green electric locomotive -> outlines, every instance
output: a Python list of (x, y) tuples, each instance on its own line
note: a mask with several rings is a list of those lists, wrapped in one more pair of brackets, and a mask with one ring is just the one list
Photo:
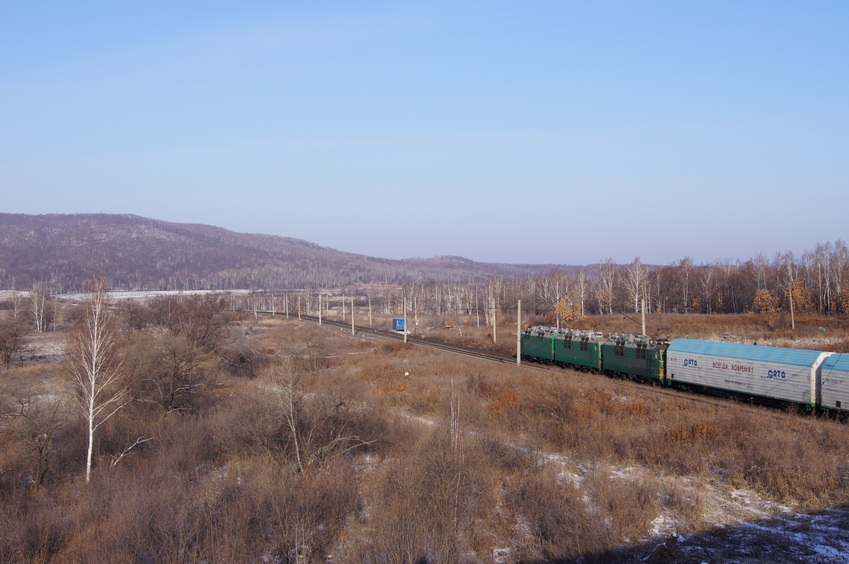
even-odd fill
[(602, 345), (602, 355), (603, 371), (613, 375), (655, 381), (661, 384), (666, 384), (666, 355), (667, 343), (657, 341), (645, 335), (626, 335), (612, 334)]
[(522, 333), (521, 348), (523, 357), (531, 360), (583, 370), (602, 372), (601, 346), (604, 341), (600, 332), (586, 331), (537, 326), (526, 330)]
[(666, 343), (657, 341), (647, 336), (625, 335), (614, 334), (605, 340), (600, 332), (565, 329), (550, 327), (536, 326), (524, 331), (521, 339), (522, 355), (525, 359), (587, 371), (601, 372), (613, 375), (666, 383)]

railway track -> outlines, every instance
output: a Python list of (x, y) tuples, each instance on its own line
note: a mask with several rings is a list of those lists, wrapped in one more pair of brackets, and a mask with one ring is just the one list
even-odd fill
[[(414, 344), (460, 355), (498, 363), (516, 363), (515, 356), (496, 353), (479, 349), (411, 335), (407, 335), (407, 342)], [(353, 329), (355, 335), (361, 335), (383, 340), (404, 342), (404, 335), (396, 332), (368, 327), (355, 325)], [(341, 321), (322, 318), (320, 324), (337, 327), (344, 331), (352, 332), (352, 324)], [(319, 317), (301, 314), (300, 319), (306, 321), (319, 323)]]
[[(746, 411), (781, 419), (786, 418), (790, 413), (773, 408), (724, 397), (713, 396), (636, 381), (622, 378), (618, 380), (623, 386), (639, 394), (646, 393), (658, 394), (669, 398), (701, 404), (706, 404)], [(516, 356), (508, 355), (411, 335), (407, 335), (407, 342), (413, 344), (467, 357), (502, 364), (516, 364)], [(405, 335), (395, 332), (371, 327), (354, 325), (353, 334), (381, 340), (403, 342)], [(534, 370), (547, 371), (555, 374), (572, 373), (580, 376), (585, 373), (568, 368), (523, 360), (521, 367)], [(301, 314), (297, 319), (338, 328), (351, 334), (352, 324), (341, 321)], [(276, 315), (271, 312), (257, 312), (266, 315)], [(613, 378), (602, 374), (591, 374), (595, 376)]]

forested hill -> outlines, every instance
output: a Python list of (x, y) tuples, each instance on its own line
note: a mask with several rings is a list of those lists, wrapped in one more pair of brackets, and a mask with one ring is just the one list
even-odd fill
[(104, 275), (112, 287), (118, 289), (190, 290), (197, 289), (343, 287), (351, 284), (429, 282), (481, 282), (494, 275), (526, 277), (550, 270), (552, 266), (529, 266), (479, 263), (456, 257), (434, 259), (390, 260), (343, 252), (294, 238), (238, 233), (207, 225), (173, 223), (130, 215), (83, 214), (55, 215), (0, 214), (0, 289), (26, 289), (36, 283), (48, 283), (58, 291), (81, 290), (96, 276)]

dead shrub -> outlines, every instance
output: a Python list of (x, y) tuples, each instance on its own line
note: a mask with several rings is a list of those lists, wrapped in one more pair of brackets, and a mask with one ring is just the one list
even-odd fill
[(491, 400), (494, 396), (502, 391), (503, 387), (503, 382), (496, 383), (495, 379), (480, 371), (474, 371), (467, 379), (466, 386), (467, 390), (473, 394), (485, 400)]
[[(350, 532), (346, 558), (352, 561), (373, 562), (459, 562), (470, 544), (485, 543), (474, 528), (479, 516), (488, 514), (493, 510), (497, 480), (478, 443), (454, 437), (443, 429), (437, 429), (426, 435), (400, 455), (384, 461), (380, 466), (368, 496), (368, 518), (366, 523)], [(368, 529), (368, 537), (363, 538), (356, 534)]]
[(669, 514), (669, 519), (675, 522), (678, 531), (686, 531), (697, 530), (703, 527), (705, 522), (703, 499), (695, 489), (671, 481), (661, 485), (660, 496), (664, 508)]
[(256, 531), (262, 539), (260, 545), (265, 547), (263, 557), (283, 562), (324, 560), (331, 551), (339, 533), (356, 513), (359, 506), (358, 482), (354, 479), (353, 467), (350, 461), (340, 459), (326, 465), (318, 472), (299, 475), (267, 458), (259, 457), (239, 464), (239, 479), (251, 502)]
[(336, 538), (335, 534), (358, 507), (358, 483), (351, 479), (351, 463), (343, 458), (327, 462), (318, 473), (299, 474), (267, 457), (238, 460), (198, 456), (210, 437), (204, 433), (205, 422), (179, 418), (176, 425), (163, 432), (156, 446), (169, 456), (148, 457), (109, 472), (98, 472), (91, 488), (84, 489), (76, 499), (61, 499), (60, 503), (74, 503), (77, 509), (63, 512), (71, 523), (62, 530), (71, 534), (56, 558), (71, 561), (137, 561), (178, 562), (207, 560), (254, 561), (269, 557), (284, 560), (320, 560)]
[(527, 523), (534, 544), (524, 548), (523, 559), (540, 559), (573, 558), (590, 553), (602, 551), (611, 544), (605, 537), (606, 531), (598, 525), (598, 519), (587, 506), (581, 491), (570, 480), (561, 480), (553, 468), (543, 467), (523, 475), (510, 484), (507, 497), (519, 520)]
[(627, 542), (644, 538), (663, 508), (659, 489), (649, 480), (614, 476), (606, 472), (593, 472), (580, 486), (568, 477), (555, 472), (553, 468), (539, 468), (515, 480), (507, 496), (520, 517), (529, 523), (531, 533), (536, 542), (536, 554), (530, 553), (527, 558), (594, 560), (595, 555), (602, 555)]
[(680, 421), (675, 423), (672, 428), (667, 431), (665, 440), (675, 445), (682, 446), (692, 446), (693, 443), (709, 443), (714, 444), (718, 439), (722, 437), (722, 430), (717, 426), (715, 422), (700, 420), (695, 421)]
[(419, 384), (412, 388), (405, 396), (405, 403), (411, 413), (422, 415), (435, 413), (439, 411), (439, 406), (443, 403), (446, 396), (444, 390)]
[[(795, 426), (792, 419), (788, 423), (777, 428), (753, 430), (748, 440), (740, 446), (740, 454), (727, 462), (726, 467), (729, 471), (729, 479), (734, 483), (751, 487), (775, 499), (786, 502), (800, 502), (820, 506), (846, 495), (849, 487), (844, 477), (849, 464), (838, 442), (824, 443), (816, 437), (823, 431), (815, 427), (826, 422), (806, 422), (802, 425)], [(841, 429), (844, 442), (847, 433)]]
[(648, 534), (652, 523), (661, 513), (661, 501), (659, 490), (647, 476), (614, 476), (607, 473), (596, 472), (589, 477), (584, 486), (586, 496), (592, 500), (592, 505), (601, 517), (599, 525), (608, 528), (605, 538), (613, 540), (613, 547), (627, 541), (633, 541), (643, 538)]
[(361, 352), (373, 350), (375, 348), (374, 343), (368, 340), (361, 340), (356, 342), (355, 348)]
[(481, 451), (486, 458), (487, 464), (496, 470), (507, 475), (517, 472), (521, 472), (527, 470), (532, 466), (539, 463), (539, 459), (532, 451), (507, 444), (500, 440), (490, 437), (484, 437), (479, 440)]
[(399, 353), (405, 350), (408, 346), (407, 344), (400, 342), (394, 341), (389, 342), (383, 342), (379, 345), (378, 350), (381, 353), (390, 355)]
[(495, 412), (512, 411), (520, 408), (522, 405), (519, 394), (517, 392), (510, 390), (506, 390), (499, 393), (490, 404), (489, 409)]
[[(80, 479), (86, 435), (82, 420), (73, 416), (56, 430), (44, 487), (39, 492), (25, 485), (34, 467), (25, 442), (0, 424), (0, 561), (317, 561), (333, 557), (333, 561), (488, 561), (496, 547), (509, 547), (515, 560), (600, 559), (625, 543), (645, 539), (659, 520), (674, 520), (681, 533), (699, 529), (707, 517), (697, 482), (708, 477), (722, 485), (750, 488), (774, 499), (822, 505), (849, 500), (848, 427), (831, 421), (750, 413), (655, 395), (654, 391), (607, 378), (568, 371), (541, 372), (463, 360), (399, 343), (376, 344), (355, 340), (336, 330), (282, 322), (240, 331), (238, 350), (245, 345), (273, 356), (253, 378), (236, 378), (238, 372), (218, 371), (215, 388), (197, 396), (193, 415), (181, 415), (139, 401), (102, 428), (91, 488)], [(286, 409), (267, 371), (286, 356), (300, 359), (295, 415), (303, 469), (298, 466)], [(34, 379), (56, 391), (55, 374), (29, 366), (9, 368), (4, 383), (16, 387)], [(140, 433), (154, 438), (112, 466), (114, 458)], [(702, 320), (668, 317), (664, 323), (700, 332)], [(463, 339), (486, 341), (486, 328), (463, 327)], [(588, 471), (579, 477), (565, 472), (560, 453)], [(729, 331), (754, 331), (756, 323), (741, 319)], [(153, 333), (152, 321), (133, 337), (140, 343)], [(182, 339), (170, 349), (183, 359), (187, 343)], [(354, 436), (365, 442), (357, 447), (336, 439)]]

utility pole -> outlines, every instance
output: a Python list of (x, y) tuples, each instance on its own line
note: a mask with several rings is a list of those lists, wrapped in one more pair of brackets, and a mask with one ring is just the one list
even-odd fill
[(355, 335), (354, 313), (354, 298), (352, 295), (351, 300), (351, 324), (352, 336)]
[(646, 335), (646, 307), (645, 298), (642, 298), (641, 302), (642, 310), (642, 335)]
[(496, 312), (496, 299), (494, 296), (492, 299), (492, 330), (493, 344), (496, 344), (497, 340), (497, 335)]
[(319, 293), (318, 298), (318, 310), (319, 316), (318, 314), (319, 319), (318, 324), (322, 326), (322, 295), (323, 294)]
[(418, 304), (418, 299), (417, 297), (413, 297), (412, 302), (413, 306), (414, 322), (414, 326), (418, 327), (419, 325), (418, 313), (419, 309)]
[(791, 329), (795, 331), (795, 319), (794, 315), (793, 292), (793, 283), (792, 280), (788, 290), (789, 298), (789, 302), (791, 317)]
[(522, 336), (521, 317), (522, 311), (521, 304), (521, 300), (518, 300), (517, 307), (517, 346), (516, 361), (517, 365), (521, 365), (521, 334)]
[(404, 343), (407, 343), (407, 336), (408, 332), (407, 323), (407, 306), (406, 295), (403, 298), (403, 309), (404, 325), (403, 329), (404, 335)]
[(478, 303), (478, 293), (477, 284), (475, 287), (475, 302), (476, 324), (477, 328), (480, 328), (480, 311)]

